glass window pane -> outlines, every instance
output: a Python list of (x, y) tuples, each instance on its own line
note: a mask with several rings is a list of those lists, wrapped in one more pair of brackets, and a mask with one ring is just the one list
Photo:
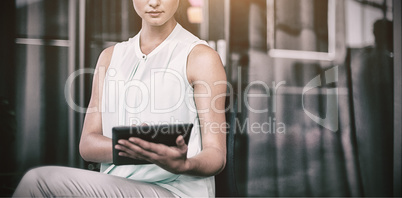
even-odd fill
[(131, 0), (89, 0), (87, 12), (88, 19), (87, 21), (90, 38), (91, 42), (116, 41), (121, 41), (126, 40), (130, 37), (134, 36), (140, 30), (141, 21), (135, 13)]
[(34, 38), (57, 39), (68, 39), (68, 16), (69, 1), (65, 0), (16, 0), (17, 24), (17, 37), (22, 38)]
[[(276, 12), (275, 13), (275, 49), (296, 50), (307, 51), (328, 52), (328, 0), (302, 0), (297, 2), (290, 0), (283, 0), (279, 1), (275, 1)], [(309, 42), (309, 45), (304, 44)]]
[(64, 95), (64, 89), (65, 83), (68, 77), (68, 48), (64, 47), (29, 45), (17, 45), (16, 50), (17, 69), (18, 69), (17, 79), (18, 84), (17, 101), (19, 105), (17, 105), (16, 117), (19, 135), (17, 145), (21, 145), (17, 155), (20, 161), (24, 161), (23, 168), (46, 164), (68, 165), (68, 140), (68, 131), (69, 127), (68, 122), (68, 107)]

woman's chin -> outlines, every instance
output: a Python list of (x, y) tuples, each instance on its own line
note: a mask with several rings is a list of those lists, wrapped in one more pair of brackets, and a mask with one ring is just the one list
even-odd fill
[(169, 20), (165, 20), (161, 18), (150, 18), (145, 20), (147, 24), (151, 25), (149, 26), (158, 27), (163, 26), (169, 23)]

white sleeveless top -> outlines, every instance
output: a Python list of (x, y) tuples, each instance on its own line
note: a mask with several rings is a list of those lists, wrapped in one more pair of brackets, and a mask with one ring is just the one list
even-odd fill
[[(178, 23), (169, 36), (156, 48), (150, 54), (146, 55), (141, 52), (139, 39), (141, 32), (127, 41), (115, 45), (110, 65), (106, 73), (102, 98), (102, 123), (103, 135), (112, 138), (112, 127), (117, 126), (129, 126), (135, 124), (147, 123), (148, 125), (174, 123), (194, 123), (189, 142), (187, 157), (192, 157), (198, 154), (202, 149), (199, 125), (193, 94), (193, 89), (187, 79), (186, 68), (188, 56), (193, 47), (199, 44), (206, 44), (186, 30)], [(140, 181), (154, 183), (167, 189), (179, 196), (184, 197), (215, 196), (215, 188), (214, 177), (199, 177), (173, 174), (155, 165), (133, 165), (119, 166), (103, 163), (101, 167), (101, 172)]]

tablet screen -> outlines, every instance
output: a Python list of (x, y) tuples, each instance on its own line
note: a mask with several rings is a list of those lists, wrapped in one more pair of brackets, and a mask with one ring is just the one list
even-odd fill
[(157, 125), (135, 126), (131, 126), (113, 127), (112, 131), (113, 153), (113, 163), (116, 165), (142, 164), (150, 164), (150, 162), (142, 160), (138, 160), (117, 155), (121, 151), (116, 149), (115, 150), (115, 146), (120, 139), (128, 139), (131, 137), (137, 137), (147, 141), (155, 143), (164, 144), (168, 146), (176, 146), (176, 140), (178, 136), (182, 135), (184, 139), (186, 144), (188, 144), (193, 124), (166, 124), (164, 125)]

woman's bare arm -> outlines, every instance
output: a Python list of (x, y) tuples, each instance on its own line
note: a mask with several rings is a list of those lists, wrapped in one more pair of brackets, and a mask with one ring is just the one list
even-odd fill
[(112, 140), (102, 135), (102, 124), (101, 103), (103, 88), (103, 84), (105, 75), (110, 63), (114, 48), (115, 47), (109, 47), (102, 52), (98, 60), (93, 80), (92, 90), (90, 102), (88, 106), (88, 110), (85, 117), (79, 148), (80, 153), (83, 159), (87, 161), (103, 163), (107, 163), (112, 162)]
[(207, 176), (216, 174), (223, 170), (226, 162), (226, 124), (224, 108), (225, 110), (225, 98), (227, 85), (227, 81), (225, 71), (219, 56), (214, 50), (204, 45), (197, 45), (189, 55), (188, 64), (188, 74), (189, 80), (194, 86), (194, 92), (195, 102), (198, 112), (201, 127), (202, 143), (202, 152), (194, 157), (188, 159), (189, 163), (188, 170), (185, 171), (186, 174)]

